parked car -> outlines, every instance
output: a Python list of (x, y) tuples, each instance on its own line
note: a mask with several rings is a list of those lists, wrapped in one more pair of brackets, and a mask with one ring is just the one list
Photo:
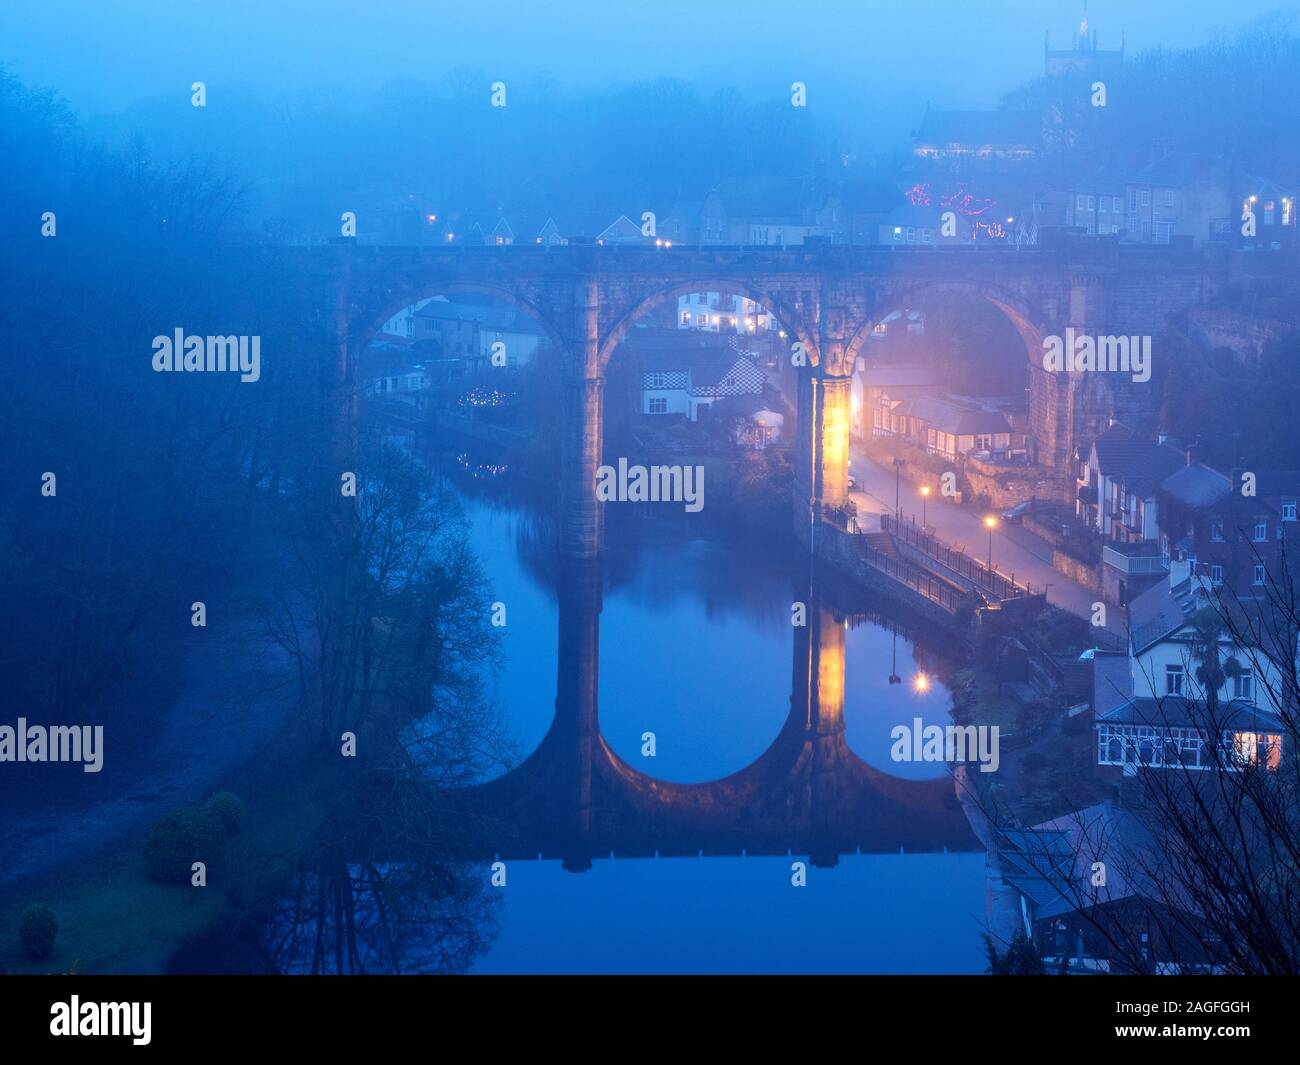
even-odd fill
[(1019, 523), (1025, 514), (1031, 510), (1033, 505), (1033, 500), (1025, 500), (1004, 511), (1001, 516), (1003, 521), (1011, 523)]

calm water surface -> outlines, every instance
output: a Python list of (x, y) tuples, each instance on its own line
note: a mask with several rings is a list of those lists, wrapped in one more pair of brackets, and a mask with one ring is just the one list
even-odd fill
[[(789, 857), (598, 859), (585, 873), (566, 872), (557, 861), (510, 862), (499, 937), (476, 972), (746, 972), (971, 972), (983, 969), (979, 940), (984, 908), (984, 855), (973, 853), (847, 855), (833, 868), (809, 868), (807, 888), (791, 887)], [(771, 744), (789, 713), (792, 667), (791, 607), (796, 560), (771, 559), (736, 545), (687, 539), (677, 530), (645, 523), (629, 538), (611, 529), (605, 565), (606, 587), (600, 619), (599, 714), (603, 737), (621, 758), (654, 777), (677, 782), (702, 782), (725, 776), (749, 765)], [(494, 506), (479, 497), (464, 500), (473, 540), (495, 598), (508, 604), (504, 663), (494, 690), (521, 758), (536, 749), (551, 723), (555, 702), (557, 603), (524, 557), (529, 519), (522, 511)], [(888, 730), (919, 715), (927, 723), (948, 721), (949, 693), (936, 678), (924, 697), (913, 692), (912, 678), (937, 664), (885, 621), (850, 618), (845, 636), (845, 738), (852, 751), (871, 766), (910, 780), (945, 775), (943, 765), (893, 763)], [(641, 736), (654, 731), (657, 757), (643, 758)]]

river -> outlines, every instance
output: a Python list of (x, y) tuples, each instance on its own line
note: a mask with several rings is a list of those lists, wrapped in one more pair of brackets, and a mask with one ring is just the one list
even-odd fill
[[(983, 850), (911, 852), (841, 854), (836, 865), (806, 868), (806, 887), (793, 886), (792, 864), (807, 855), (601, 858), (582, 872), (565, 871), (558, 860), (510, 861), (503, 896), (501, 934), (475, 967), (477, 972), (823, 972), (963, 973), (983, 970), (985, 861)], [(674, 523), (642, 522), (607, 526), (599, 627), (598, 700), (600, 733), (618, 758), (657, 780), (696, 784), (730, 775), (754, 762), (771, 745), (791, 712), (792, 601), (802, 561), (762, 547), (701, 539)], [(473, 542), (495, 599), (507, 605), (503, 660), (494, 691), (520, 755), (526, 756), (540, 744), (555, 716), (559, 607), (541, 567), (528, 562), (532, 517), (523, 509), (477, 490), (463, 500)], [(892, 762), (889, 728), (921, 716), (928, 723), (951, 720), (941, 658), (919, 647), (888, 616), (849, 616), (842, 640), (843, 734), (850, 751), (869, 766), (906, 781), (947, 778), (944, 764)], [(645, 733), (654, 733), (654, 757), (643, 754)], [(917, 674), (925, 674), (927, 691), (917, 692)]]

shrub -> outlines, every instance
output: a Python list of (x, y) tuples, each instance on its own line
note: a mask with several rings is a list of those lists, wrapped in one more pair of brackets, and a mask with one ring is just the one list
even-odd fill
[(164, 815), (154, 827), (145, 843), (144, 854), (146, 872), (151, 879), (165, 883), (187, 883), (190, 877), (192, 863), (197, 860), (209, 861), (218, 854), (224, 839), (223, 822), (206, 807), (196, 806), (173, 810)]
[(27, 906), (20, 918), (19, 931), (22, 948), (24, 955), (34, 960), (45, 960), (52, 954), (58, 927), (58, 920), (50, 907), (37, 903)]
[(229, 791), (221, 791), (212, 795), (207, 801), (204, 808), (218, 819), (227, 835), (237, 835), (247, 821), (246, 807), (238, 797)]

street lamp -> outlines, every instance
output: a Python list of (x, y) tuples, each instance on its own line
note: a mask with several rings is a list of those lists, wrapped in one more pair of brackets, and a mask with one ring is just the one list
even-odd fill
[(901, 479), (901, 469), (904, 463), (902, 458), (894, 457), (893, 462), (895, 467), (896, 475), (895, 512), (896, 520), (901, 522), (900, 487)]
[(914, 690), (919, 694), (924, 694), (929, 690), (930, 684), (928, 676), (923, 672), (919, 672), (915, 677), (913, 681)]
[(926, 507), (928, 497), (931, 493), (931, 487), (928, 485), (923, 485), (919, 487), (919, 492), (922, 498), (923, 516), (923, 531), (927, 524)]
[(992, 515), (988, 515), (983, 519), (984, 523), (988, 530), (989, 537), (988, 546), (988, 558), (986, 568), (991, 576), (992, 571), (992, 557), (993, 531), (998, 526), (998, 521), (996, 517)]

